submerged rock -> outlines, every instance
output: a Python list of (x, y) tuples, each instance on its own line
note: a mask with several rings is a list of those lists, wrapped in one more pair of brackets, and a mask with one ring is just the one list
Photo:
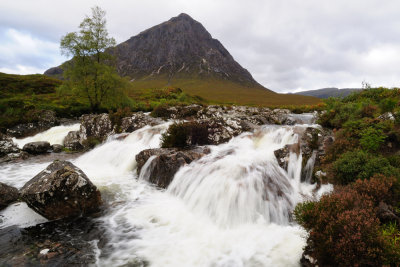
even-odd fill
[(160, 187), (165, 188), (169, 185), (177, 171), (183, 166), (190, 163), (195, 160), (199, 159), (210, 152), (210, 149), (206, 147), (200, 147), (190, 150), (180, 150), (172, 148), (146, 149), (142, 151), (135, 157), (138, 165), (137, 170), (140, 175), (140, 178), (145, 179)]
[(75, 217), (97, 211), (101, 203), (101, 196), (99, 191), (82, 171), (71, 163), (67, 161), (55, 161), (24, 185), (20, 192), (23, 200), (34, 210), (46, 218), (52, 220), (60, 219), (70, 217)]
[(10, 204), (17, 201), (19, 197), (19, 192), (17, 188), (16, 188), (0, 182), (0, 210), (6, 207)]
[(28, 143), (23, 146), (23, 151), (24, 151), (31, 154), (40, 154), (47, 153), (51, 148), (50, 143), (46, 141), (38, 141), (36, 142), (32, 142)]

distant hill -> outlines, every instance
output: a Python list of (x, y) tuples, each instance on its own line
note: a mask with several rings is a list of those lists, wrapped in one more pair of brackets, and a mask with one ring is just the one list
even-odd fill
[[(211, 102), (244, 104), (267, 105), (315, 104), (321, 101), (313, 97), (278, 94), (264, 87), (257, 82), (248, 71), (239, 64), (218, 40), (214, 39), (208, 31), (199, 23), (186, 14), (180, 15), (144, 31), (126, 41), (119, 44), (110, 52), (116, 55), (117, 61), (117, 70), (120, 75), (129, 77), (132, 85), (132, 95), (138, 90), (170, 86), (179, 87), (188, 94), (199, 96)], [(62, 76), (62, 70), (59, 66), (45, 71), (46, 75), (57, 77)]]
[(293, 93), (297, 95), (310, 96), (316, 97), (324, 99), (331, 97), (345, 97), (349, 95), (354, 92), (359, 91), (362, 89), (360, 88), (345, 88), (341, 89), (335, 88), (325, 88), (321, 89), (311, 90)]

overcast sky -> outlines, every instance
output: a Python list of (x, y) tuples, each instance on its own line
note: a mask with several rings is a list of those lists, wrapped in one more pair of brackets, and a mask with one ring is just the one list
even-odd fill
[(0, 0), (0, 72), (25, 74), (32, 73), (42, 73), (50, 67), (60, 65), (65, 59), (60, 54), (59, 41), (67, 32), (76, 31), (85, 14), (90, 14), (90, 8), (97, 5), (106, 10), (109, 34), (119, 43), (140, 32), (184, 12), (203, 24), (213, 37), (219, 40), (242, 66), (250, 71), (255, 79), (266, 87), (278, 92), (288, 92), (329, 87), (360, 87), (363, 80), (374, 86), (399, 86), (400, 64), (400, 1), (396, 0), (196, 0), (110, 0), (106, 1), (82, 0)]

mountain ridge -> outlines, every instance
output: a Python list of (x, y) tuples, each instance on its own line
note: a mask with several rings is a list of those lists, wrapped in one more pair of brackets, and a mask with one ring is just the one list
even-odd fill
[[(147, 29), (119, 44), (108, 51), (116, 56), (116, 62), (117, 72), (122, 76), (129, 77), (131, 84), (132, 96), (135, 95), (133, 91), (168, 86), (180, 87), (186, 93), (201, 97), (212, 102), (261, 105), (317, 104), (319, 100), (315, 98), (279, 94), (268, 89), (257, 82), (248, 71), (238, 63), (224, 46), (207, 31), (201, 23), (195, 20), (185, 13), (182, 13), (176, 17)], [(63, 71), (59, 66), (46, 71), (45, 75), (61, 77)]]

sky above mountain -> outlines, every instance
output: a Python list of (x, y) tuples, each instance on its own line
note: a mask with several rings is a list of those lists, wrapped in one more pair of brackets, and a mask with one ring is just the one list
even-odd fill
[(85, 14), (90, 15), (90, 8), (96, 5), (107, 11), (108, 31), (118, 42), (122, 42), (148, 28), (165, 21), (184, 12), (203, 24), (213, 37), (219, 40), (242, 66), (250, 71), (255, 79), (266, 87), (278, 92), (287, 92), (328, 87), (360, 87), (363, 80), (374, 86), (399, 86), (400, 42), (400, 0), (337, 0), (333, 1), (309, 0), (172, 0), (139, 0), (127, 1), (123, 0), (85, 1), (71, 0), (67, 1), (49, 0), (18, 0), (12, 1), (0, 0), (0, 72), (25, 74), (32, 73), (42, 73), (50, 67), (57, 66), (66, 59), (60, 55), (59, 41), (67, 32), (76, 31)]

